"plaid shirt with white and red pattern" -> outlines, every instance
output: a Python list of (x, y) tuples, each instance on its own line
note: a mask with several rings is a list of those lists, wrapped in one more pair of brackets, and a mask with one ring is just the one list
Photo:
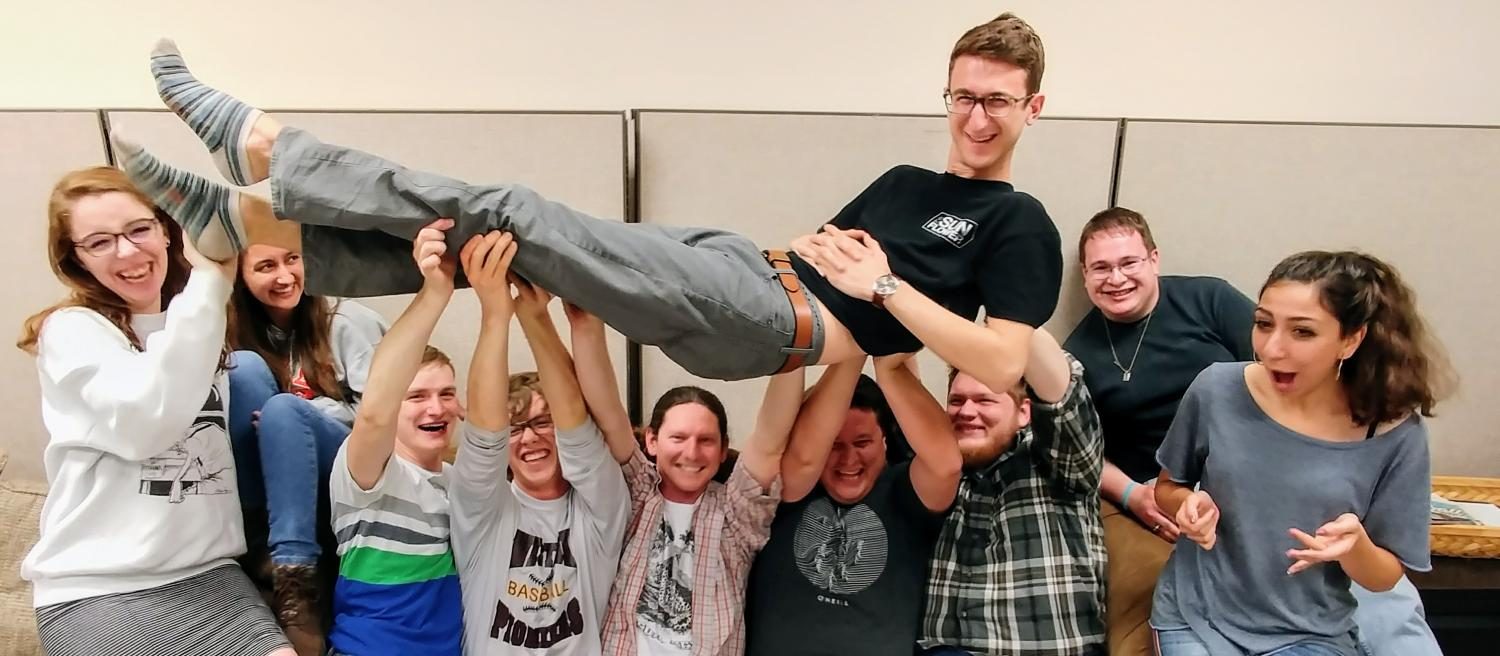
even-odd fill
[[(696, 656), (742, 656), (745, 646), (744, 605), (747, 580), (753, 560), (769, 539), (771, 524), (780, 499), (781, 480), (779, 474), (767, 490), (750, 474), (741, 458), (725, 485), (712, 481), (700, 497), (692, 521), (695, 544), (691, 618), (692, 654)], [(649, 572), (650, 544), (662, 520), (664, 500), (659, 490), (661, 480), (657, 468), (638, 450), (622, 468), (630, 491), (633, 511), (603, 630), (604, 654), (611, 656), (637, 656), (636, 609)]]

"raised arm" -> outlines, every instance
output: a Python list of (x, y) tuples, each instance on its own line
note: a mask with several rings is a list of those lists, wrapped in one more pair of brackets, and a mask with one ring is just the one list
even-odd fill
[(481, 327), (469, 368), (467, 422), (482, 432), (509, 431), (508, 392), (509, 369), (508, 360), (508, 345), (510, 324), (515, 311), (507, 275), (510, 264), (517, 246), (509, 233), (492, 232), (471, 239), (462, 250), (461, 257), (466, 275), (479, 300), (481, 309)]
[(1054, 404), (1063, 400), (1072, 384), (1073, 374), (1069, 358), (1054, 337), (1044, 329), (1033, 330), (1029, 338), (1029, 354), (1024, 375), (1026, 383), (1037, 398), (1045, 403)]
[(632, 426), (621, 397), (606, 341), (605, 326), (599, 318), (571, 304), (565, 304), (565, 310), (569, 320), (575, 371), (586, 406), (605, 438), (612, 456), (620, 465), (628, 462), (637, 447)]
[(506, 478), (510, 452), (508, 343), (514, 304), (506, 274), (517, 246), (509, 233), (491, 232), (472, 237), (462, 250), (460, 258), (467, 278), (474, 290), (481, 307), (480, 329), (471, 360), (467, 387), (468, 407), (463, 429), (457, 436), (458, 451), (451, 473), (449, 492), (454, 549), (461, 566), (467, 567), (489, 554), (476, 547), (482, 542), (476, 535), (492, 529), (500, 516), (514, 509), (511, 487)]
[(535, 358), (543, 397), (546, 401), (556, 429), (567, 430), (581, 426), (588, 417), (587, 411), (572, 360), (557, 331), (548, 310), (552, 297), (547, 291), (518, 279), (513, 279), (513, 284), (517, 290), (516, 311), (524, 334)]
[(740, 454), (740, 459), (749, 474), (766, 490), (770, 490), (781, 471), (781, 461), (787, 445), (787, 441), (802, 405), (805, 377), (804, 370), (800, 368), (791, 372), (776, 374), (770, 378), (755, 424)]
[(368, 490), (378, 482), (394, 450), (395, 429), (401, 405), (410, 384), (420, 367), (420, 360), (434, 328), (452, 296), (456, 263), (447, 255), (442, 233), (454, 224), (450, 219), (439, 219), (420, 232), (414, 242), (413, 253), (424, 278), (423, 286), (377, 347), (370, 369), (369, 378), (353, 429), (347, 440), (347, 459), (350, 475), (360, 488)]
[(816, 485), (824, 468), (831, 449), (845, 418), (864, 363), (862, 359), (831, 364), (803, 401), (781, 459), (782, 499), (786, 501), (796, 501), (805, 497)]
[(1033, 397), (1032, 425), (1035, 437), (1032, 446), (1033, 455), (1049, 467), (1054, 480), (1078, 493), (1096, 493), (1099, 487), (1103, 468), (1103, 437), (1100, 422), (1087, 388), (1083, 382), (1083, 367), (1062, 349), (1048, 331), (1038, 329), (1030, 340), (1031, 352), (1027, 370), (1027, 383)]
[(543, 289), (517, 279), (512, 282), (517, 289), (517, 311), (525, 334), (536, 359), (541, 387), (555, 425), (558, 458), (562, 474), (589, 509), (594, 525), (606, 543), (619, 543), (629, 517), (631, 500), (620, 465), (613, 457), (597, 427), (590, 419), (573, 363), (546, 308), (552, 296)]
[(876, 379), (914, 454), (910, 475), (913, 488), (926, 507), (935, 514), (945, 511), (952, 505), (962, 471), (962, 460), (947, 412), (922, 384), (916, 372), (907, 365), (912, 354), (876, 358)]

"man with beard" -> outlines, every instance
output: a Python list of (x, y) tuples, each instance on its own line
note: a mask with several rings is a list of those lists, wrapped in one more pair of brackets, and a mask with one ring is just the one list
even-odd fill
[(1034, 332), (1023, 386), (996, 392), (962, 371), (950, 372), (948, 413), (964, 464), (956, 500), (941, 529), (933, 553), (920, 644), (931, 654), (1001, 653), (1043, 656), (1105, 653), (1104, 598), (1105, 552), (1099, 514), (1098, 488), (1103, 467), (1100, 423), (1083, 380), (1083, 369), (1044, 329)]

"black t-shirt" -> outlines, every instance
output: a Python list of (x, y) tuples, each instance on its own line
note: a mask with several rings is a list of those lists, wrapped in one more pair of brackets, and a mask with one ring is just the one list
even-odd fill
[[(1040, 327), (1056, 308), (1061, 280), (1061, 251), (1058, 231), (1039, 201), (1006, 182), (972, 179), (900, 165), (885, 173), (852, 201), (830, 222), (837, 227), (863, 229), (879, 242), (895, 275), (953, 313), (972, 320), (983, 305), (987, 316)], [(794, 254), (792, 265), (810, 292), (850, 330), (859, 347), (872, 356), (921, 350), (923, 344), (888, 312), (842, 293)]]
[[(1109, 321), (1107, 334), (1104, 315), (1096, 308), (1090, 311), (1067, 339), (1064, 347), (1085, 365), (1085, 381), (1090, 391), (1104, 431), (1106, 458), (1138, 482), (1159, 476), (1161, 469), (1155, 456), (1176, 413), (1181, 398), (1198, 373), (1212, 363), (1252, 360), (1251, 335), (1254, 303), (1224, 280), (1212, 277), (1161, 276), (1158, 302), (1147, 327), (1144, 319), (1129, 325)], [(1122, 369), (1113, 362), (1110, 338), (1121, 365), (1132, 368), (1130, 380), (1124, 382)], [(1141, 347), (1133, 367), (1130, 362), (1139, 340)]]
[(929, 556), (944, 514), (928, 511), (911, 484), (908, 463), (886, 468), (864, 499), (849, 507), (833, 501), (820, 486), (801, 501), (781, 504), (773, 522), (770, 540), (757, 557), (750, 575), (746, 608), (748, 656), (818, 655), (909, 656), (913, 653), (923, 605)]

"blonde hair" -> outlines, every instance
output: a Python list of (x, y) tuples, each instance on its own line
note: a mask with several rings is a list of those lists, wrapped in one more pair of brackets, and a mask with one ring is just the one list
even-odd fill
[(509, 379), (508, 404), (509, 415), (513, 421), (521, 421), (531, 405), (533, 396), (541, 397), (542, 393), (539, 375), (534, 371), (512, 374)]

